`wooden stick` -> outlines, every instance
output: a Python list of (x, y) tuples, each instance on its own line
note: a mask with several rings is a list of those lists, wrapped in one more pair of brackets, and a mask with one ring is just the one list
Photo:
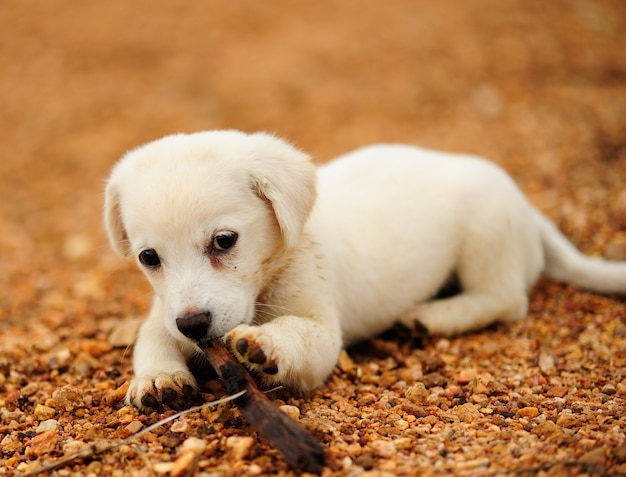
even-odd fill
[(259, 434), (284, 456), (287, 462), (294, 468), (302, 471), (316, 473), (321, 472), (325, 462), (324, 447), (308, 433), (305, 429), (274, 405), (265, 394), (258, 389), (253, 379), (247, 371), (230, 353), (221, 340), (215, 339), (208, 342), (202, 343), (201, 347), (209, 361), (224, 383), (228, 394), (234, 394), (244, 390), (245, 394), (234, 400), (240, 409), (242, 413)]

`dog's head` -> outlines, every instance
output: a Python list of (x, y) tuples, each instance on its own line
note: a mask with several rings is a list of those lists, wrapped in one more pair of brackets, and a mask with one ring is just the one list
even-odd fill
[(254, 316), (255, 300), (268, 279), (276, 259), (298, 246), (304, 226), (315, 201), (315, 170), (307, 156), (281, 140), (263, 133), (249, 135), (234, 131), (211, 131), (186, 135), (172, 135), (148, 144), (126, 154), (114, 168), (106, 186), (105, 197), (105, 226), (113, 249), (124, 256), (134, 256), (150, 282), (162, 307), (166, 328), (176, 339), (197, 341), (216, 336), (222, 336), (239, 324), (251, 322)]

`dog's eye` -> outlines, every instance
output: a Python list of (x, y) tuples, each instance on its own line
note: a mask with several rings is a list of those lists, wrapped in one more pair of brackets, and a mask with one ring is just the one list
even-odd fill
[(222, 232), (214, 237), (212, 245), (212, 252), (222, 252), (232, 248), (235, 244), (237, 240), (238, 236), (235, 232)]
[(139, 255), (139, 260), (144, 266), (151, 268), (156, 268), (160, 266), (161, 262), (160, 257), (154, 249), (146, 249), (141, 251)]

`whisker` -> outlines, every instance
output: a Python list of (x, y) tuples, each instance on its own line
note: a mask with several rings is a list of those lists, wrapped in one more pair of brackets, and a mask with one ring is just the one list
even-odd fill
[(289, 308), (285, 306), (273, 304), (264, 303), (256, 301), (255, 304), (255, 316), (253, 320), (253, 323), (258, 325), (263, 323), (263, 321), (268, 321), (279, 316), (292, 315), (293, 311)]
[(266, 308), (272, 310), (280, 311), (282, 315), (283, 314), (293, 314), (292, 310), (288, 307), (281, 305), (271, 304), (259, 302), (255, 302), (255, 306), (257, 309), (262, 308)]

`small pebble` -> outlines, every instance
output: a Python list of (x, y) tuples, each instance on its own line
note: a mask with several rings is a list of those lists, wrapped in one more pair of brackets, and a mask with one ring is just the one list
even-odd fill
[(558, 426), (565, 428), (576, 428), (579, 424), (579, 418), (575, 415), (571, 413), (561, 413), (558, 418), (556, 422)]
[(482, 417), (482, 416), (478, 409), (474, 404), (470, 403), (465, 403), (465, 404), (455, 407), (454, 410), (461, 422), (470, 423)]
[(123, 414), (125, 415), (120, 415), (119, 420), (120, 423), (123, 424), (128, 424), (132, 422), (135, 418), (135, 416), (130, 414)]
[(185, 420), (178, 420), (180, 421), (175, 421), (170, 428), (171, 432), (178, 433), (186, 433), (189, 427), (188, 422)]
[(188, 437), (180, 446), (180, 452), (194, 452), (197, 454), (201, 454), (206, 447), (206, 442), (205, 442), (197, 437)]
[(95, 358), (99, 358), (109, 353), (112, 349), (111, 345), (107, 342), (103, 340), (86, 340), (82, 346), (82, 350), (90, 356)]
[[(110, 405), (123, 400), (129, 388), (130, 382), (126, 380), (123, 384), (116, 389), (107, 393), (104, 398), (105, 403)], [(132, 409), (136, 412), (136, 408), (129, 406), (125, 406), (118, 411), (118, 415), (123, 409), (127, 408)]]
[(468, 385), (469, 390), (472, 394), (489, 395), (489, 390), (486, 385), (484, 379), (478, 376), (477, 376), (472, 379)]
[(548, 439), (558, 437), (563, 433), (562, 429), (556, 424), (549, 420), (544, 421), (531, 430), (531, 433), (536, 435), (544, 439)]
[[(193, 454), (198, 455), (202, 454), (206, 448), (206, 443), (201, 439), (197, 437), (189, 437), (181, 444), (179, 450), (181, 454), (187, 452), (189, 452)], [(249, 439), (253, 439), (250, 436)]]
[(616, 394), (617, 390), (615, 386), (614, 385), (609, 383), (604, 386), (603, 385), (602, 391), (603, 393), (608, 395), (612, 395)]
[(393, 425), (398, 429), (402, 431), (408, 430), (409, 426), (408, 422), (402, 419), (400, 419), (395, 421), (394, 421)]
[(69, 455), (76, 454), (83, 451), (89, 447), (89, 444), (85, 442), (76, 440), (71, 440), (63, 445), (63, 455)]
[(58, 432), (51, 429), (33, 437), (26, 449), (26, 455), (29, 456), (38, 457), (51, 452), (54, 450), (58, 441)]
[(557, 397), (561, 398), (568, 394), (569, 388), (565, 386), (556, 386), (549, 389), (547, 394), (551, 397)]
[(456, 378), (458, 383), (461, 384), (467, 384), (475, 378), (477, 373), (474, 369), (463, 369), (457, 374)]
[(406, 437), (401, 437), (394, 440), (393, 444), (396, 449), (401, 450), (411, 449), (414, 445), (411, 439)]
[(229, 450), (232, 457), (235, 461), (243, 460), (249, 452), (252, 447), (254, 443), (254, 438), (247, 436), (229, 436), (226, 441), (226, 446)]
[(392, 456), (396, 453), (396, 447), (392, 442), (384, 440), (379, 440), (374, 441), (370, 444), (375, 454), (379, 456), (379, 457), (388, 458)]
[(33, 412), (36, 418), (41, 421), (45, 420), (50, 419), (55, 415), (56, 411), (54, 408), (40, 404), (37, 404)]
[(421, 405), (426, 404), (429, 396), (429, 393), (425, 385), (421, 382), (417, 382), (407, 390), (405, 395), (407, 399), (416, 404)]
[(84, 405), (82, 393), (78, 388), (70, 385), (66, 385), (61, 388), (54, 391), (52, 395), (54, 402), (55, 408), (70, 411), (77, 407)]
[(525, 407), (521, 409), (516, 413), (520, 416), (523, 417), (533, 418), (538, 416), (539, 412), (537, 408), (535, 407)]
[(21, 390), (21, 394), (24, 396), (31, 396), (36, 393), (39, 387), (38, 383), (33, 382), (26, 384)]
[(37, 426), (36, 431), (38, 433), (40, 433), (53, 430), (55, 431), (60, 429), (60, 426), (58, 421), (54, 419), (48, 419), (43, 421)]
[(447, 399), (452, 399), (457, 396), (462, 395), (462, 391), (460, 387), (454, 384), (447, 386), (445, 390), (444, 395)]
[(300, 410), (298, 407), (290, 405), (283, 405), (279, 407), (281, 411), (282, 411), (290, 417), (295, 420), (298, 420), (300, 416)]
[(194, 470), (197, 466), (199, 459), (200, 455), (196, 453), (191, 451), (187, 451), (180, 454), (180, 455), (176, 460), (171, 468), (169, 475), (171, 477), (178, 477), (192, 475), (194, 474)]
[(339, 356), (338, 365), (340, 369), (344, 372), (349, 372), (355, 368), (355, 364), (354, 362), (345, 349), (342, 349)]
[(130, 434), (134, 434), (140, 431), (144, 426), (141, 422), (137, 420), (133, 420), (133, 421), (129, 423), (126, 427), (126, 429)]
[(539, 367), (543, 373), (549, 374), (554, 371), (555, 367), (555, 358), (552, 352), (542, 351), (539, 355), (538, 361)]

